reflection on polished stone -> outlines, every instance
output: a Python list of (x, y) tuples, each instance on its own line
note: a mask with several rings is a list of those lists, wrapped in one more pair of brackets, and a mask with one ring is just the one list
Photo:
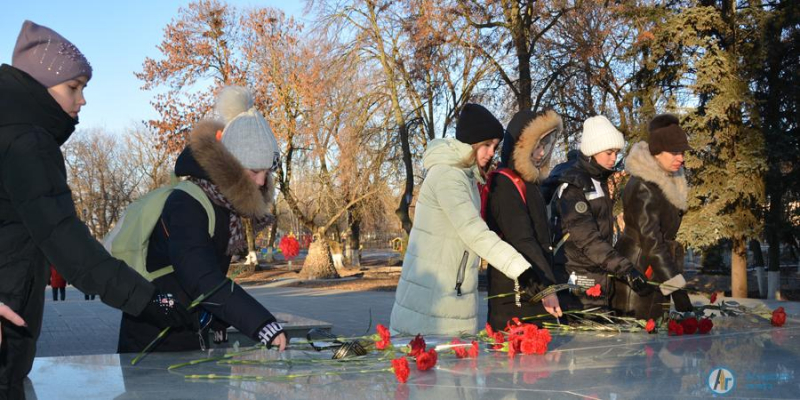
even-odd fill
[[(412, 370), (408, 384), (398, 384), (390, 372), (305, 377), (287, 381), (271, 381), (275, 377), (319, 371), (341, 371), (385, 368), (390, 364), (330, 364), (330, 352), (318, 353), (312, 350), (292, 350), (282, 354), (269, 350), (257, 350), (235, 358), (258, 361), (285, 360), (264, 365), (228, 365), (211, 362), (168, 371), (166, 366), (209, 356), (201, 352), (151, 354), (135, 367), (129, 365), (133, 355), (114, 355), (38, 358), (30, 377), (29, 397), (45, 399), (91, 399), (95, 398), (144, 399), (200, 399), (321, 398), (326, 400), (359, 398), (378, 399), (432, 398), (437, 399), (593, 398), (614, 399), (677, 397), (709, 397), (727, 390), (726, 398), (796, 398), (800, 392), (796, 371), (800, 365), (800, 328), (794, 322), (775, 329), (763, 320), (754, 322), (744, 318), (717, 318), (711, 334), (674, 337), (636, 333), (611, 334), (605, 333), (554, 334), (548, 354), (509, 358), (505, 353), (483, 352), (477, 360), (457, 359), (451, 354), (442, 354), (435, 370), (425, 372)], [(266, 376), (269, 381), (187, 380), (185, 374), (224, 374)], [(310, 358), (326, 359), (326, 365), (303, 363)], [(427, 338), (430, 344), (446, 342), (451, 338)], [(210, 356), (220, 356), (226, 351), (217, 349)]]

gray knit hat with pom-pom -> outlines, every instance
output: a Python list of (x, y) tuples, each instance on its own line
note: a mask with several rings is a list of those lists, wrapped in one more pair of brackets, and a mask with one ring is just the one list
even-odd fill
[(277, 168), (279, 161), (279, 146), (268, 123), (259, 111), (255, 108), (251, 92), (243, 87), (231, 86), (223, 88), (217, 98), (216, 111), (226, 124), (222, 133), (221, 142), (226, 149), (231, 152), (244, 168), (255, 170), (273, 170)]

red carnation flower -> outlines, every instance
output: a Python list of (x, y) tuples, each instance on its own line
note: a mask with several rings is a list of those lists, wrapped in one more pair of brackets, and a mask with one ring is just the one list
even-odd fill
[(698, 329), (698, 321), (696, 318), (692, 317), (691, 318), (687, 318), (681, 321), (681, 325), (683, 329), (683, 333), (688, 334), (694, 334)]
[(668, 324), (668, 335), (673, 336), (679, 336), (683, 335), (683, 328), (681, 324), (674, 320), (670, 320)]
[(647, 321), (645, 328), (648, 333), (654, 333), (656, 328), (656, 326), (655, 322), (652, 318)]
[[(458, 346), (460, 347), (454, 347), (453, 349), (457, 358), (467, 358), (468, 356), (468, 351), (466, 347), (462, 347)], [(454, 345), (463, 344), (459, 339), (455, 338), (449, 343)]]
[(717, 292), (713, 292), (710, 298), (710, 304), (714, 304), (717, 299)]
[(383, 350), (390, 346), (391, 346), (391, 335), (389, 329), (382, 325), (383, 324), (378, 324), (376, 328), (377, 332), (380, 337), (380, 340), (376, 341), (376, 349)]
[(509, 358), (513, 358), (516, 354), (516, 353), (520, 351), (519, 346), (515, 346), (513, 342), (509, 342), (508, 347), (508, 356)]
[(592, 297), (598, 297), (602, 294), (601, 292), (601, 288), (600, 284), (597, 284), (592, 287), (586, 290), (586, 295)]
[(784, 325), (786, 321), (786, 315), (785, 311), (783, 307), (778, 307), (777, 309), (773, 311), (771, 321), (772, 326), (780, 327)]
[(486, 332), (488, 337), (493, 337), (494, 335), (494, 331), (489, 323), (487, 323), (485, 327)]
[(648, 265), (648, 266), (645, 272), (645, 277), (649, 280), (652, 278), (653, 274), (653, 269), (651, 265)]
[(505, 337), (503, 333), (501, 332), (495, 332), (493, 337), (494, 341), (494, 349), (500, 349), (505, 341)]
[(423, 352), (418, 355), (416, 359), (416, 362), (418, 370), (423, 371), (428, 370), (435, 366), (438, 358), (437, 352), (433, 349), (431, 349), (426, 352)]
[(413, 357), (417, 357), (426, 350), (426, 344), (422, 335), (418, 334), (414, 339), (409, 342), (409, 346), (411, 349), (409, 355)]
[(472, 341), (472, 346), (468, 348), (467, 353), (468, 351), (468, 357), (471, 358), (478, 358), (479, 354), (479, 343), (476, 341)]
[(521, 352), (526, 355), (537, 354), (541, 355), (546, 353), (547, 349), (547, 342), (538, 337), (533, 339), (526, 339), (522, 341), (520, 348)]
[(396, 377), (398, 381), (402, 383), (406, 383), (410, 373), (410, 368), (407, 359), (404, 355), (403, 357), (398, 358), (391, 361), (392, 367)]
[(713, 322), (708, 318), (701, 318), (699, 322), (698, 329), (698, 333), (703, 334), (707, 334), (713, 327)]

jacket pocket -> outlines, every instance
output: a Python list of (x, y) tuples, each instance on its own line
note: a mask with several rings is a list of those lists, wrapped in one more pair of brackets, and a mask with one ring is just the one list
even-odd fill
[(461, 287), (465, 278), (467, 264), (469, 256), (469, 251), (464, 251), (459, 267), (457, 272), (455, 289), (458, 297), (462, 295)]

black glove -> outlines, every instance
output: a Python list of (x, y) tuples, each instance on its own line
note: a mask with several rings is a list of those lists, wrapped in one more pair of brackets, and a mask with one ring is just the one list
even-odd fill
[(530, 267), (517, 277), (517, 281), (519, 284), (521, 293), (520, 298), (521, 301), (526, 302), (530, 301), (535, 296), (544, 289), (539, 281), (538, 277), (532, 267)]
[(628, 286), (640, 296), (647, 296), (654, 292), (653, 286), (647, 283), (645, 276), (636, 269), (637, 268), (631, 267), (628, 272), (624, 274), (621, 278)]
[(255, 339), (259, 341), (263, 344), (270, 348), (273, 341), (279, 335), (284, 332), (282, 326), (276, 321), (266, 323), (257, 333)]
[(175, 299), (171, 293), (162, 293), (156, 292), (139, 316), (144, 319), (162, 329), (168, 327), (193, 329), (197, 324), (196, 319)]
[(215, 318), (212, 322), (210, 326), (210, 331), (213, 336), (213, 340), (215, 344), (228, 343), (228, 329), (229, 325)]

